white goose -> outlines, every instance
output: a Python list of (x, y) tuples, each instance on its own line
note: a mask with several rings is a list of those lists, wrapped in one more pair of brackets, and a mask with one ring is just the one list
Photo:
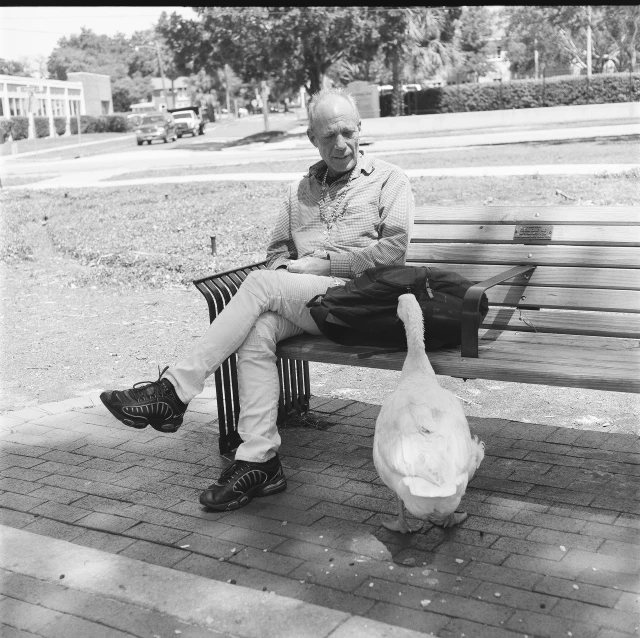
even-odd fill
[(471, 436), (468, 424), (460, 402), (455, 395), (440, 386), (424, 348), (424, 331), (422, 310), (413, 294), (399, 296), (398, 315), (404, 324), (407, 338), (408, 352), (401, 374), (398, 388), (384, 401), (376, 423), (373, 450), (374, 464), (383, 482), (396, 493), (399, 512), (397, 520), (392, 523), (382, 523), (386, 528), (403, 533), (417, 531), (422, 527), (411, 529), (405, 520), (404, 507), (415, 517), (445, 527), (453, 526), (466, 519), (467, 513), (456, 511), (467, 485), (484, 457), (484, 443)]

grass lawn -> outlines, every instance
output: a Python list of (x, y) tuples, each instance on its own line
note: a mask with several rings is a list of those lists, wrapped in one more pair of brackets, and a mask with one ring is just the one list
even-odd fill
[(35, 183), (44, 180), (53, 178), (57, 176), (57, 174), (49, 173), (40, 173), (42, 174), (16, 175), (11, 175), (3, 176), (1, 182), (3, 187), (15, 186)]
[[(548, 142), (463, 148), (455, 150), (439, 149), (428, 151), (381, 153), (376, 152), (375, 144), (366, 147), (367, 152), (406, 169), (423, 168), (441, 168), (475, 166), (502, 166), (547, 164), (640, 163), (640, 136), (634, 136), (567, 142)], [(282, 172), (305, 172), (314, 161), (309, 159), (289, 160), (279, 160), (275, 151), (270, 161), (214, 167), (198, 164), (186, 167), (138, 171), (117, 175), (112, 180), (173, 176), (251, 172), (277, 173)]]
[[(34, 259), (29, 237), (34, 227), (45, 226), (54, 250), (80, 266), (76, 285), (147, 287), (161, 288), (166, 285), (189, 284), (193, 278), (264, 259), (266, 241), (271, 231), (284, 187), (282, 183), (201, 183), (91, 189), (35, 191), (10, 191), (1, 195), (2, 212), (0, 234), (5, 238), (0, 255), (0, 260), (9, 263)], [(490, 198), (493, 205), (509, 204), (568, 205), (591, 203), (597, 205), (640, 205), (640, 191), (637, 177), (559, 176), (475, 178), (456, 177), (412, 179), (413, 189), (417, 205), (481, 204)], [(218, 256), (211, 255), (209, 238), (216, 235)], [(577, 198), (568, 203), (556, 190)]]
[[(47, 156), (51, 156), (52, 152), (50, 149), (69, 149), (72, 147), (77, 148), (79, 140), (77, 135), (31, 140), (19, 140), (13, 143), (7, 142), (0, 145), (0, 156), (13, 155), (12, 148), (14, 143), (19, 156), (20, 153), (48, 151)], [(82, 134), (80, 140), (83, 145), (89, 142), (105, 142), (107, 146), (110, 141), (120, 141), (124, 138), (130, 141), (132, 133), (96, 133), (92, 134)], [(29, 156), (30, 160), (34, 156)]]

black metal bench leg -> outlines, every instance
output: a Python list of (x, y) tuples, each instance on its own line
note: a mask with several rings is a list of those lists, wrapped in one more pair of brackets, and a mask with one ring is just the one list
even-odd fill
[[(225, 361), (215, 373), (216, 393), (219, 427), (219, 449), (221, 455), (230, 454), (243, 442), (237, 431), (240, 407), (237, 375), (236, 354)], [(277, 423), (281, 424), (294, 412), (301, 414), (309, 411), (310, 397), (310, 376), (308, 362), (278, 358), (277, 364), (280, 386)]]

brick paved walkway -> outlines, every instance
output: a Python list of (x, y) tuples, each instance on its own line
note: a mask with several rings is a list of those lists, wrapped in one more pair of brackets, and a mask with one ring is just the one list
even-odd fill
[[(461, 504), (470, 517), (456, 529), (445, 531), (427, 524), (419, 534), (404, 536), (387, 531), (379, 524), (395, 512), (392, 495), (377, 477), (371, 461), (372, 432), (379, 407), (359, 402), (314, 398), (308, 418), (282, 429), (282, 460), (290, 484), (286, 492), (261, 499), (234, 513), (208, 513), (198, 504), (198, 495), (227, 462), (218, 456), (213, 402), (205, 397), (193, 401), (182, 429), (175, 435), (129, 429), (115, 421), (94, 397), (41, 406), (0, 417), (0, 524), (165, 568), (209, 579), (241, 591), (271, 592), (325, 609), (441, 637), (465, 636), (495, 638), (553, 636), (616, 638), (640, 634), (640, 442), (637, 437), (471, 417), (471, 428), (486, 442), (487, 456)], [(1, 607), (9, 599), (19, 600), (6, 573)], [(155, 633), (134, 622), (129, 635), (152, 637)], [(16, 631), (6, 636), (30, 636)]]

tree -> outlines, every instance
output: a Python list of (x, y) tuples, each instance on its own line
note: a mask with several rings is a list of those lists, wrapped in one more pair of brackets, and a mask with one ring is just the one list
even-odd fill
[(393, 88), (392, 99), (392, 111), (396, 116), (402, 115), (403, 105), (402, 86), (407, 67), (431, 73), (446, 64), (449, 53), (447, 46), (440, 40), (440, 34), (446, 23), (446, 19), (443, 10), (429, 7), (405, 7), (401, 8), (385, 7), (379, 11), (378, 31), (380, 39), (380, 48), (391, 71)]
[(616, 64), (618, 71), (628, 70), (632, 72), (636, 70), (639, 45), (640, 15), (640, 6), (636, 4), (619, 6), (607, 5), (602, 6), (603, 18), (603, 25), (618, 49), (613, 51), (609, 59), (613, 60)]
[(570, 53), (575, 63), (586, 68), (586, 31), (590, 21), (592, 36), (592, 53), (595, 69), (600, 72), (608, 59), (613, 61), (618, 71), (635, 70), (638, 50), (638, 31), (640, 27), (640, 6), (634, 4), (630, 5), (593, 5), (589, 13), (586, 6), (560, 6), (550, 9), (550, 19), (561, 35), (563, 44)]
[(48, 70), (52, 77), (65, 80), (68, 72), (81, 71), (106, 74), (111, 77), (113, 105), (115, 111), (128, 111), (132, 102), (145, 101), (151, 97), (153, 88), (150, 78), (160, 76), (155, 43), (158, 41), (165, 74), (169, 81), (176, 79), (179, 74), (173, 63), (173, 55), (154, 29), (134, 33), (130, 38), (118, 33), (113, 37), (98, 35), (88, 29), (83, 28), (80, 34), (62, 38), (49, 57), (47, 64)]
[(11, 60), (0, 58), (0, 74), (6, 75), (21, 76), (27, 75), (26, 74), (25, 64), (16, 60)]
[(159, 29), (175, 54), (178, 67), (184, 71), (197, 72), (201, 67), (211, 74), (214, 68), (223, 68), (226, 63), (247, 82), (277, 78), (278, 83), (294, 90), (304, 85), (311, 94), (320, 89), (330, 68), (339, 60), (357, 55), (367, 37), (367, 9), (358, 7), (194, 7), (198, 20), (185, 19), (175, 13), (161, 18)]
[(506, 8), (505, 16), (507, 24), (506, 49), (512, 72), (516, 76), (534, 76), (536, 51), (542, 65), (551, 66), (567, 64), (571, 62), (571, 56), (561, 44), (557, 28), (552, 24), (549, 7), (537, 6), (523, 6), (519, 5)]
[(458, 45), (463, 58), (459, 69), (466, 75), (472, 75), (477, 82), (479, 78), (494, 70), (494, 66), (489, 60), (491, 38), (493, 34), (494, 22), (491, 12), (484, 6), (465, 6), (459, 20), (459, 36)]

